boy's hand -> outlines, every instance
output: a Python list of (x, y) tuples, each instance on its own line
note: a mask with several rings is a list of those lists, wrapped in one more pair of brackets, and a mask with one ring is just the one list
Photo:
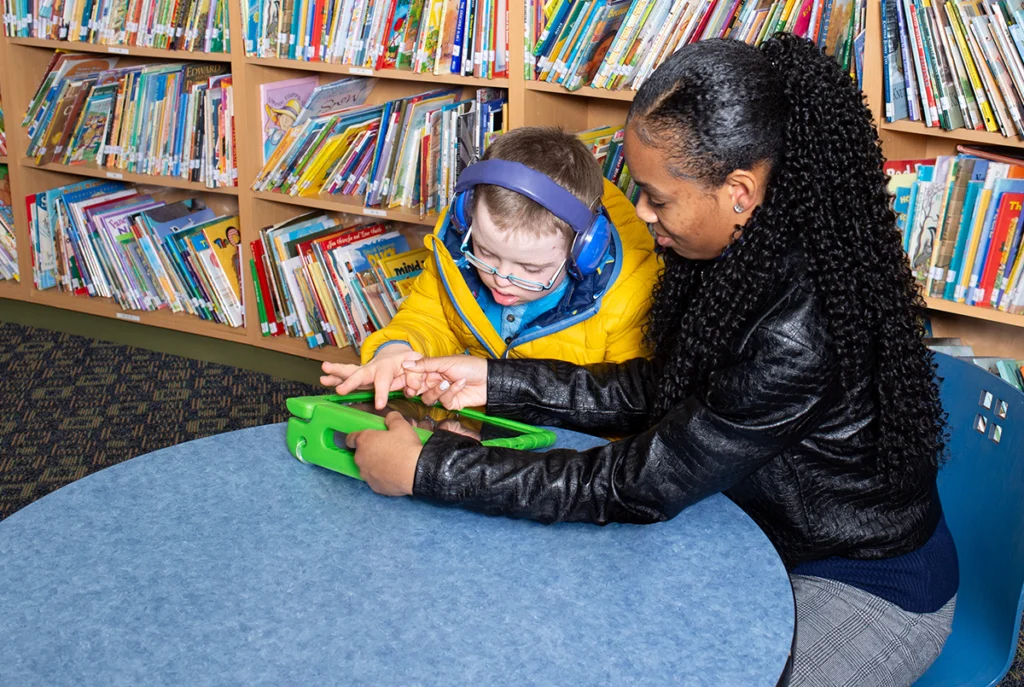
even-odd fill
[(423, 356), (404, 344), (392, 344), (382, 349), (374, 359), (362, 366), (324, 362), (322, 368), (324, 375), (319, 379), (324, 386), (336, 387), (336, 394), (347, 395), (358, 389), (366, 389), (373, 388), (375, 392), (374, 405), (379, 410), (386, 406), (389, 393), (407, 387), (403, 363), (419, 360)]
[(365, 430), (347, 434), (346, 445), (354, 451), (354, 459), (360, 471), (361, 476), (376, 493), (389, 496), (412, 495), (415, 474), (422, 443), (412, 426), (399, 412), (391, 412), (385, 419), (387, 431)]
[[(408, 395), (419, 395), (424, 404), (429, 405), (439, 402), (446, 408), (452, 410), (460, 410), (467, 407), (481, 407), (487, 404), (487, 363), (486, 359), (465, 355), (438, 358), (425, 358), (402, 363), (406, 373), (407, 386), (404, 392)], [(408, 381), (417, 380), (417, 375), (422, 377), (415, 386), (408, 386)]]

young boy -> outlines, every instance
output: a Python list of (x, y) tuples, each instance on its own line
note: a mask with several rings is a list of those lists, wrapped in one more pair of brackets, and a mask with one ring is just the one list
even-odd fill
[[(488, 149), (482, 162), (467, 168), (460, 177), (456, 197), (425, 243), (433, 254), (391, 323), (368, 338), (361, 350), (363, 366), (324, 363), (321, 382), (343, 394), (372, 385), (376, 390), (376, 407), (383, 408), (406, 360), (463, 353), (492, 358), (525, 357), (563, 360), (579, 364), (623, 361), (645, 355), (642, 331), (660, 264), (649, 232), (632, 205), (612, 183), (604, 181), (599, 164), (582, 141), (557, 129), (524, 127), (500, 136)], [(603, 225), (585, 222), (599, 216), (602, 206), (610, 221)], [(485, 180), (466, 189), (467, 179)], [(575, 221), (574, 226), (553, 212)]]

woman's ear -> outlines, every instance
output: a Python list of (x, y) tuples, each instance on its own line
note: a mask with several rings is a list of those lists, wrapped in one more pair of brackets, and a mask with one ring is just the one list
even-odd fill
[(763, 202), (768, 173), (768, 166), (764, 163), (759, 163), (750, 170), (736, 169), (727, 176), (723, 189), (727, 195), (726, 200), (736, 213), (746, 215)]

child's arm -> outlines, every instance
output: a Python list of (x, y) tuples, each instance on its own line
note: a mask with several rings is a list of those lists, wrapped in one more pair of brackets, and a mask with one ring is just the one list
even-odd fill
[(321, 384), (336, 388), (336, 394), (345, 395), (359, 389), (373, 388), (375, 392), (375, 406), (380, 410), (386, 405), (388, 392), (403, 389), (409, 382), (401, 365), (408, 360), (416, 360), (423, 356), (445, 356), (460, 352), (459, 343), (446, 318), (441, 302), (442, 294), (435, 261), (432, 255), (424, 265), (424, 271), (416, 279), (410, 293), (389, 325), (370, 335), (361, 348), (361, 366), (325, 362), (322, 366)]

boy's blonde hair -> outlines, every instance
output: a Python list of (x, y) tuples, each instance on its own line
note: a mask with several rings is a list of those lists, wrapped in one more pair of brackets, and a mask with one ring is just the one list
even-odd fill
[[(499, 159), (521, 163), (546, 175), (571, 193), (589, 207), (596, 208), (603, 193), (603, 180), (600, 165), (585, 144), (573, 135), (554, 127), (521, 127), (499, 136), (488, 148), (482, 159)], [(496, 226), (503, 231), (523, 231), (535, 236), (561, 235), (571, 247), (574, 237), (572, 228), (541, 205), (516, 192), (495, 185), (481, 185), (475, 188), (474, 203), (484, 202)]]

